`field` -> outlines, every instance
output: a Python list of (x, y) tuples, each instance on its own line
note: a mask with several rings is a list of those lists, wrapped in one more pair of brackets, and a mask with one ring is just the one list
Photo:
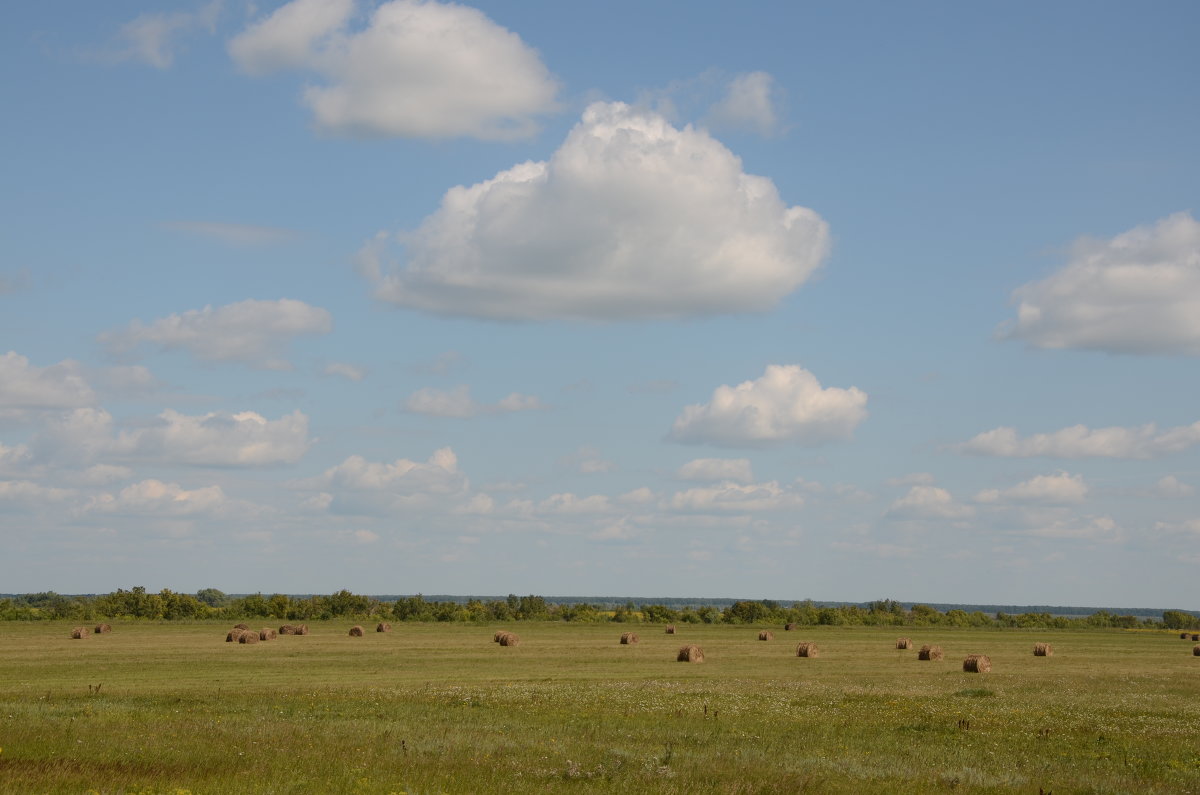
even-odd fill
[[(116, 624), (112, 634), (71, 641), (69, 624), (0, 623), (0, 791), (7, 793), (273, 793), (724, 792), (1077, 792), (1102, 793), (1200, 792), (1200, 659), (1177, 633), (1109, 630), (1040, 632), (948, 629), (802, 628), (760, 643), (757, 627), (681, 625), (675, 637), (654, 626), (580, 625), (531, 622), (504, 627), (520, 634), (521, 645), (505, 649), (491, 641), (497, 626), (396, 624), (392, 633), (348, 637), (349, 622), (311, 623), (312, 634), (251, 645), (225, 643), (225, 624)], [(944, 662), (918, 662), (916, 651), (894, 649), (898, 634), (945, 648)], [(961, 659), (971, 651), (991, 656), (992, 673), (964, 674)], [(704, 664), (676, 663), (675, 652), (688, 641), (704, 647)], [(820, 657), (796, 658), (799, 640), (816, 641)], [(635, 647), (618, 645), (620, 632), (633, 629), (642, 639)], [(1053, 657), (1033, 657), (1034, 642), (1052, 642)]]

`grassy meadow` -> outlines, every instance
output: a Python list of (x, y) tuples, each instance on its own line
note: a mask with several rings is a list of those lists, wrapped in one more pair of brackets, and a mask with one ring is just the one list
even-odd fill
[[(225, 623), (116, 623), (113, 633), (72, 641), (69, 623), (0, 623), (0, 791), (7, 793), (377, 793), (622, 792), (671, 793), (854, 792), (1200, 793), (1200, 659), (1176, 632), (1103, 630), (1041, 631), (806, 627), (758, 642), (759, 626), (681, 625), (673, 637), (658, 626), (529, 622), (502, 627), (455, 624), (396, 624), (393, 632), (348, 637), (349, 622), (310, 622), (311, 634), (246, 645), (225, 642)], [(898, 634), (945, 648), (944, 662), (918, 662), (916, 650), (894, 649)], [(992, 673), (964, 674), (961, 659), (973, 651), (991, 656)], [(675, 651), (690, 641), (704, 647), (704, 664), (675, 663)], [(519, 633), (521, 645), (504, 649), (491, 640), (501, 627)], [(819, 658), (797, 659), (794, 648), (803, 639), (819, 644)], [(1053, 643), (1053, 657), (1033, 657), (1035, 640)], [(619, 634), (630, 629), (641, 636), (636, 646), (619, 646)]]

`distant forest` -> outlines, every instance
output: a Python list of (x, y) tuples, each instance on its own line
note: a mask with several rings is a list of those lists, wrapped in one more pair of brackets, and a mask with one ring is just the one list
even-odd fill
[(990, 627), (1001, 628), (1068, 628), (1101, 627), (1165, 629), (1192, 629), (1200, 626), (1200, 613), (1178, 610), (1134, 610), (1040, 606), (1004, 606), (903, 603), (889, 599), (860, 603), (818, 603), (808, 600), (786, 604), (771, 600), (701, 599), (519, 596), (475, 597), (405, 595), (365, 596), (343, 590), (327, 595), (231, 595), (209, 587), (192, 595), (170, 591), (149, 592), (141, 586), (105, 594), (65, 595), (50, 592), (6, 595), (0, 598), (0, 621), (66, 620), (91, 621), (99, 619), (164, 621), (273, 619), (283, 621), (335, 619), (491, 623), (519, 621), (557, 621), (667, 624), (671, 623)]

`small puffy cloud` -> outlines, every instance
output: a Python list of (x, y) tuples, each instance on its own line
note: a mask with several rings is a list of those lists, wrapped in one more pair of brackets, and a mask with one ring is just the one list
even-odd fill
[(535, 513), (540, 515), (553, 514), (602, 514), (611, 512), (613, 508), (610, 499), (604, 495), (592, 495), (585, 497), (580, 497), (572, 493), (559, 493), (554, 494), (538, 503), (535, 507)]
[(360, 254), (360, 270), (375, 282), (375, 295), (396, 305), (437, 313), (512, 320), (621, 320), (669, 318), (768, 310), (809, 278), (825, 257), (829, 246), (827, 224), (811, 209), (785, 205), (770, 179), (744, 173), (740, 159), (707, 133), (689, 126), (679, 130), (658, 114), (619, 103), (593, 103), (548, 162), (525, 162), (473, 186), (451, 188), (439, 208), (414, 233), (402, 235), (406, 263), (402, 268), (388, 262), (388, 235), (379, 235)]
[(1177, 479), (1174, 475), (1167, 475), (1157, 481), (1153, 488), (1149, 490), (1148, 496), (1172, 499), (1190, 497), (1195, 493), (1194, 487)]
[(404, 403), (404, 410), (411, 412), (426, 415), (453, 418), (467, 418), (482, 414), (508, 413), (541, 409), (545, 407), (538, 398), (514, 392), (495, 404), (480, 404), (472, 399), (468, 385), (460, 385), (450, 390), (441, 390), (430, 387), (423, 388), (413, 393)]
[(234, 246), (263, 246), (287, 242), (297, 239), (300, 235), (297, 231), (285, 228), (231, 223), (191, 221), (173, 221), (162, 223), (165, 228), (216, 240)]
[(770, 365), (759, 379), (744, 382), (735, 387), (724, 385), (715, 390), (710, 403), (687, 406), (676, 420), (668, 438), (673, 441), (688, 444), (705, 443), (723, 447), (759, 447), (789, 443), (804, 446), (815, 446), (831, 441), (850, 438), (855, 428), (866, 416), (867, 395), (858, 389), (823, 388), (812, 373), (796, 365)]
[(149, 13), (143, 14), (122, 26), (118, 36), (119, 44), (108, 55), (109, 59), (119, 61), (130, 60), (142, 62), (160, 69), (166, 69), (172, 65), (179, 45), (177, 39), (184, 34), (197, 29), (203, 29), (212, 34), (215, 30), (215, 24), (223, 4), (222, 0), (213, 0), (194, 12)]
[(1124, 538), (1124, 531), (1110, 516), (1101, 517), (1077, 517), (1035, 524), (1021, 534), (1039, 538), (1050, 539), (1075, 540), (1108, 543), (1118, 542)]
[(1013, 427), (1000, 427), (979, 434), (958, 447), (959, 451), (976, 455), (1008, 457), (1103, 458), (1134, 459), (1148, 459), (1181, 452), (1200, 443), (1200, 420), (1192, 425), (1175, 427), (1160, 432), (1154, 423), (1133, 427), (1112, 427), (1092, 429), (1080, 424), (1052, 432), (1021, 438)]
[(126, 354), (143, 345), (155, 346), (163, 350), (185, 350), (200, 360), (241, 362), (261, 369), (290, 369), (291, 365), (283, 357), (286, 347), (296, 336), (328, 333), (332, 328), (332, 317), (328, 311), (294, 299), (246, 300), (215, 309), (211, 306), (161, 318), (148, 325), (136, 319), (126, 329), (103, 332), (98, 339), (112, 354)]
[(81, 471), (74, 477), (74, 481), (82, 485), (101, 486), (106, 486), (124, 480), (133, 478), (133, 469), (123, 466), (108, 464), (96, 464)]
[(176, 483), (168, 483), (155, 479), (147, 479), (124, 488), (117, 495), (105, 494), (92, 498), (85, 511), (100, 513), (163, 516), (186, 516), (217, 513), (227, 506), (228, 500), (220, 487), (215, 485), (188, 491)]
[(727, 482), (712, 486), (698, 487), (677, 492), (664, 502), (663, 507), (676, 511), (693, 512), (757, 512), (799, 507), (805, 502), (803, 496), (780, 486), (777, 481), (743, 485), (733, 482)]
[(152, 423), (115, 432), (112, 415), (102, 409), (76, 409), (49, 422), (34, 443), (41, 457), (87, 463), (98, 458), (221, 467), (265, 466), (296, 462), (306, 453), (311, 443), (308, 437), (308, 418), (298, 410), (272, 421), (254, 412), (212, 413), (194, 416), (166, 409)]
[(1148, 226), (1140, 226), (1108, 240), (1082, 239), (1074, 245), (1068, 265), (1045, 279), (1024, 285), (1014, 292), (1018, 316), (998, 330), (1000, 337), (1022, 339), (1040, 348), (1071, 348), (1133, 354), (1169, 354), (1200, 355), (1200, 224), (1187, 213), (1177, 213)]
[(20, 480), (0, 480), (0, 505), (6, 505), (23, 508), (35, 508), (50, 503), (61, 503), (74, 497), (75, 493), (71, 490), (54, 487), (47, 487), (30, 481)]
[(371, 462), (360, 456), (352, 456), (318, 476), (296, 484), (301, 488), (308, 488), (318, 492), (322, 505), (313, 507), (346, 513), (379, 514), (422, 507), (466, 494), (469, 481), (458, 468), (457, 457), (449, 447), (436, 450), (426, 462), (398, 459), (392, 463)]
[(0, 355), (0, 410), (64, 409), (92, 405), (97, 397), (84, 377), (79, 364), (71, 360), (65, 360), (57, 364), (42, 367), (32, 366), (27, 358), (13, 351)]
[(612, 471), (616, 468), (612, 462), (604, 458), (598, 449), (590, 446), (583, 446), (570, 455), (559, 460), (559, 465), (583, 474), (598, 474)]
[(701, 482), (709, 482), (728, 481), (744, 484), (754, 481), (750, 461), (744, 458), (733, 459), (715, 458), (702, 458), (690, 461), (681, 466), (677, 473), (677, 477), (682, 480)]
[(309, 85), (304, 92), (304, 101), (313, 113), (318, 128), (328, 133), (359, 137), (402, 137), (435, 138), (466, 136), (487, 139), (510, 139), (531, 136), (537, 129), (535, 117), (555, 110), (558, 85), (532, 48), (478, 10), (463, 5), (399, 0), (383, 3), (372, 11), (364, 29), (349, 29), (356, 5), (352, 0), (292, 0), (229, 41), (229, 54), (246, 73), (260, 75), (287, 68), (317, 73), (325, 85)]
[(736, 76), (730, 83), (724, 97), (709, 110), (710, 123), (720, 127), (747, 129), (764, 136), (769, 136), (777, 132), (779, 124), (773, 98), (773, 78), (768, 72), (758, 71)]
[(1065, 472), (1059, 472), (1051, 475), (1040, 475), (1004, 490), (985, 490), (976, 495), (975, 500), (981, 503), (1017, 503), (1055, 505), (1081, 503), (1090, 491), (1080, 475), (1071, 475)]
[(968, 518), (974, 514), (974, 509), (955, 501), (949, 492), (939, 487), (922, 485), (912, 487), (906, 495), (893, 502), (888, 511), (889, 516), (906, 519), (948, 519), (952, 520)]
[(324, 375), (334, 376), (338, 376), (354, 382), (360, 382), (366, 378), (368, 372), (366, 368), (348, 363), (342, 362), (330, 362), (322, 371)]

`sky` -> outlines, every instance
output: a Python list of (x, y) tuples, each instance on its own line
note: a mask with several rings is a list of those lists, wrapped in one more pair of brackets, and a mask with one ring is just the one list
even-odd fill
[(228, 592), (612, 595), (1199, 608), (1200, 513), (1200, 6), (1192, 2), (953, 3), (481, 2), (473, 5), (405, 0), (16, 4), (0, 33), (0, 592), (223, 589)]

